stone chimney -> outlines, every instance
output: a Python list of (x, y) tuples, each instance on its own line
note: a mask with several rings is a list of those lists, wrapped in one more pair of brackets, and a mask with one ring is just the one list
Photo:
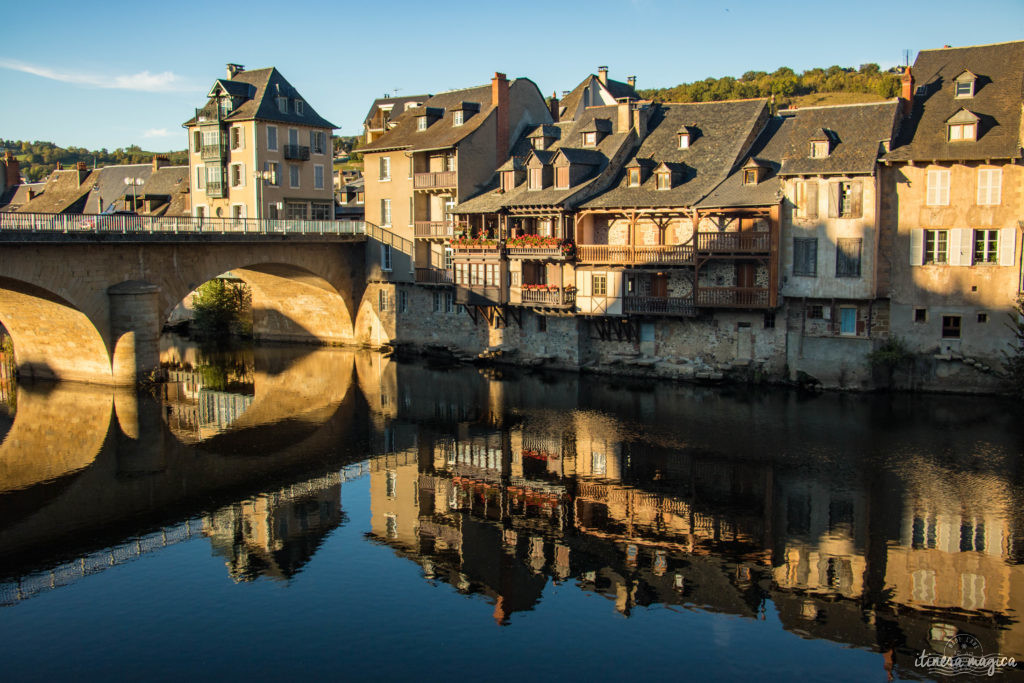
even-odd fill
[(496, 72), (492, 80), (491, 103), (496, 110), (496, 140), (495, 155), (496, 165), (500, 165), (507, 159), (510, 133), (509, 126), (509, 83), (504, 73)]
[(57, 161), (55, 165), (55, 171), (59, 171), (64, 170), (62, 162), (58, 161)]
[(21, 181), (20, 174), (20, 167), (19, 162), (12, 151), (7, 150), (4, 154), (5, 178), (5, 187), (13, 187), (19, 185)]
[(608, 80), (608, 66), (599, 66), (598, 71), (598, 77), (601, 83), (606, 85)]
[(164, 155), (154, 155), (152, 162), (154, 172), (155, 171), (161, 168), (169, 166), (169, 158)]
[(559, 119), (560, 101), (554, 91), (548, 102), (550, 114), (554, 123), (558, 123)]
[(635, 75), (631, 75), (627, 77), (627, 82), (630, 87), (635, 88), (636, 82), (636, 77)]
[(913, 108), (914, 80), (910, 66), (907, 66), (901, 76), (901, 103), (902, 113), (905, 119), (910, 116)]
[(621, 98), (617, 100), (617, 117), (616, 132), (621, 133), (628, 132), (632, 125), (632, 100), (629, 98)]
[(634, 102), (632, 108), (632, 117), (631, 115), (632, 126), (636, 131), (640, 141), (645, 139), (648, 129), (648, 123), (651, 111), (650, 107), (644, 100), (644, 103), (638, 102)]
[(228, 63), (226, 66), (227, 79), (232, 79), (239, 73), (245, 70), (243, 65), (231, 63)]
[(80, 161), (76, 163), (75, 171), (76, 170), (78, 181), (78, 185), (81, 186), (85, 179), (89, 175), (89, 171), (85, 162), (84, 161)]

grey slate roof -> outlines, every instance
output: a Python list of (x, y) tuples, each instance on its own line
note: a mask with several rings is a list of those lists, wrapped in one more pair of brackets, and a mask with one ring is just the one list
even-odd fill
[[(225, 121), (261, 120), (332, 129), (337, 127), (319, 115), (310, 104), (273, 66), (269, 68), (238, 72), (231, 81), (252, 86), (252, 96), (234, 109), (225, 117)], [(279, 96), (286, 96), (289, 100), (288, 112), (284, 113), (280, 111), (275, 100)], [(201, 108), (204, 113), (215, 114), (217, 104), (212, 98)], [(295, 113), (294, 99), (301, 99), (304, 103), (304, 112), (301, 116)], [(193, 125), (197, 122), (195, 116), (182, 125), (186, 126)]]
[(370, 123), (379, 108), (383, 105), (392, 104), (393, 106), (391, 120), (394, 121), (399, 115), (405, 111), (405, 105), (410, 102), (415, 102), (422, 103), (430, 98), (431, 94), (424, 94), (399, 97), (387, 97), (375, 99), (363, 121), (364, 126)]
[(37, 182), (35, 183), (24, 183), (8, 188), (0, 196), (0, 212), (11, 212), (16, 211), (23, 205), (29, 201), (29, 193), (34, 192), (38, 193), (42, 191), (46, 182)]
[(42, 194), (22, 205), (17, 211), (21, 212), (42, 213), (82, 213), (85, 206), (85, 199), (98, 178), (98, 171), (87, 172), (80, 180), (79, 170), (54, 170), (46, 181)]
[[(891, 161), (971, 160), (1020, 158), (1021, 105), (1024, 100), (1024, 41), (958, 48), (948, 48), (920, 51), (912, 69), (915, 85), (911, 119), (903, 125), (899, 141), (885, 159)], [(977, 141), (947, 142), (946, 121), (961, 108), (966, 108), (981, 118)], [(960, 98), (954, 97), (954, 80), (966, 70), (977, 75), (974, 97)]]
[[(597, 75), (590, 74), (560, 101), (560, 111), (565, 113), (574, 112), (578, 107), (585, 91), (594, 81), (601, 82)], [(608, 79), (605, 88), (614, 99), (627, 98), (640, 99), (635, 89), (627, 84), (616, 80)]]
[[(422, 106), (444, 110), (443, 116), (430, 124), (426, 130), (418, 130), (416, 116), (402, 116), (394, 128), (386, 132), (374, 142), (360, 148), (358, 152), (365, 153), (394, 149), (433, 149), (450, 147), (466, 137), (482, 125), (495, 109), (491, 105), (491, 84), (447, 92), (431, 96)], [(480, 105), (481, 111), (467, 117), (462, 125), (458, 126), (453, 125), (453, 112), (462, 107), (463, 102), (474, 102)]]
[(152, 164), (127, 164), (103, 167), (96, 171), (96, 182), (89, 192), (85, 208), (86, 213), (100, 213), (110, 208), (122, 208), (114, 205), (123, 197), (131, 194), (131, 188), (124, 183), (125, 178), (134, 177), (143, 179), (144, 183), (135, 189), (140, 196), (148, 184), (150, 176), (153, 171)]
[[(584, 203), (582, 208), (629, 208), (686, 207), (693, 206), (710, 192), (739, 162), (746, 141), (756, 134), (758, 126), (767, 118), (767, 99), (756, 99), (682, 104), (666, 104), (656, 107), (648, 124), (649, 132), (634, 155), (623, 168), (637, 162), (649, 169), (663, 162), (674, 163), (679, 170), (672, 189), (657, 190), (654, 174), (647, 175), (639, 187), (628, 187), (628, 175), (622, 171), (611, 189)], [(678, 133), (682, 125), (692, 126), (698, 132), (687, 149), (678, 149)]]
[[(782, 111), (781, 115), (792, 118), (787, 146), (782, 155), (781, 175), (852, 174), (871, 174), (881, 153), (881, 142), (894, 138), (900, 103), (894, 99), (878, 103), (811, 107)], [(811, 140), (822, 140), (822, 131), (826, 131), (831, 142), (831, 150), (826, 158), (810, 158)]]
[[(782, 187), (777, 174), (782, 164), (783, 157), (789, 145), (789, 140), (795, 121), (795, 116), (776, 116), (769, 119), (746, 157), (746, 161), (727, 177), (696, 205), (700, 208), (713, 208), (759, 206), (769, 206), (778, 203), (782, 197)], [(763, 169), (759, 183), (747, 185), (744, 180), (744, 170), (759, 167)]]

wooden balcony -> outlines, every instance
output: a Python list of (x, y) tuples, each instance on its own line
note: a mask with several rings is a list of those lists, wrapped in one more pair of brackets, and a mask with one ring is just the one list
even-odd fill
[(414, 237), (419, 238), (451, 238), (454, 233), (454, 226), (452, 222), (448, 221), (415, 221), (414, 226)]
[(640, 296), (628, 295), (624, 297), (624, 312), (628, 314), (649, 314), (683, 316), (694, 316), (696, 312), (692, 298), (674, 297)]
[(533, 289), (524, 289), (520, 287), (511, 287), (509, 295), (510, 303), (516, 305), (546, 308), (574, 308), (576, 301), (576, 289), (549, 289), (545, 290)]
[(693, 261), (693, 248), (689, 245), (669, 245), (647, 246), (613, 245), (577, 245), (577, 261), (584, 263), (628, 265), (691, 265)]
[(457, 184), (457, 171), (444, 171), (442, 172), (435, 172), (415, 173), (413, 178), (414, 182), (414, 189), (422, 189), (426, 190), (433, 189), (454, 188)]
[(518, 246), (519, 247), (508, 246), (505, 251), (510, 258), (529, 259), (542, 259), (565, 260), (565, 254), (560, 246), (548, 247)]
[(453, 277), (451, 271), (437, 268), (415, 268), (415, 281), (420, 284), (453, 285)]
[(767, 232), (698, 232), (697, 237), (697, 248), (698, 252), (717, 253), (766, 253), (770, 251), (771, 233)]
[(701, 287), (696, 290), (695, 305), (703, 307), (761, 308), (770, 306), (769, 288), (751, 287)]
[(468, 257), (477, 258), (500, 258), (502, 251), (501, 242), (494, 241), (492, 244), (483, 244), (461, 245), (457, 242), (452, 242), (453, 257), (458, 258), (464, 258)]

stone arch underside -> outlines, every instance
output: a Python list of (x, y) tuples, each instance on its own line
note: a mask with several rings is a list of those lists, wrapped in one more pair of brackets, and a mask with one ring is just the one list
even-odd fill
[(111, 365), (106, 343), (97, 326), (89, 317), (70, 302), (45, 289), (22, 281), (0, 277), (0, 320), (13, 339), (19, 376), (31, 378), (111, 383)]

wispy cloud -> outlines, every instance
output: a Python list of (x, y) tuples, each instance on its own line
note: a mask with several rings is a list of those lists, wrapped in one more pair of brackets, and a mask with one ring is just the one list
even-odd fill
[(154, 73), (145, 70), (134, 74), (112, 75), (97, 73), (62, 71), (43, 66), (35, 65), (13, 60), (0, 58), (0, 68), (18, 71), (57, 81), (78, 85), (99, 88), (157, 92), (190, 90), (190, 86), (179, 76), (169, 71)]
[(152, 138), (169, 137), (173, 135), (173, 134), (165, 128), (154, 128), (146, 130), (143, 134), (143, 138)]

